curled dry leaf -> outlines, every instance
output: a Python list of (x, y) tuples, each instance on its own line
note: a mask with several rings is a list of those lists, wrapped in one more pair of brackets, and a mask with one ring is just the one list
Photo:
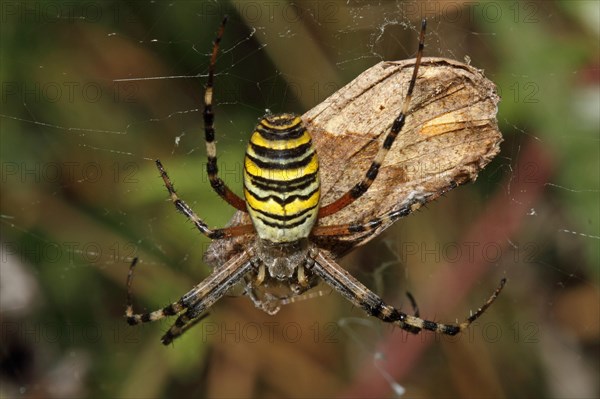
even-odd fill
[[(498, 152), (502, 137), (498, 129), (496, 117), (499, 98), (494, 84), (483, 75), (482, 71), (460, 62), (442, 58), (423, 58), (405, 126), (388, 153), (377, 178), (365, 194), (345, 209), (319, 220), (318, 225), (334, 225), (364, 221), (404, 207), (418, 199), (411, 207), (414, 211), (422, 204), (433, 200), (457, 186), (476, 179), (478, 174)], [(312, 136), (319, 158), (322, 189), (321, 206), (331, 203), (362, 179), (401, 108), (415, 62), (415, 59), (391, 62), (382, 62), (372, 67), (318, 105), (303, 115), (303, 120)], [(388, 227), (390, 222), (366, 233), (358, 233), (340, 238), (322, 237), (314, 239), (323, 251), (334, 258), (338, 258), (375, 237)], [(212, 267), (218, 267), (245, 249), (255, 237), (245, 236), (226, 240), (214, 240), (205, 254), (205, 259)], [(251, 223), (247, 214), (237, 211), (228, 225)]]

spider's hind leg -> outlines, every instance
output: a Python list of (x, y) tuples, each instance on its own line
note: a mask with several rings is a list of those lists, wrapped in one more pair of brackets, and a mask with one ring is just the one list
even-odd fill
[(406, 118), (416, 82), (419, 68), (424, 50), (424, 45), (426, 26), (426, 19), (422, 19), (421, 30), (419, 36), (419, 43), (415, 62), (412, 74), (406, 94), (400, 112), (391, 125), (390, 129), (385, 137), (381, 147), (372, 162), (363, 179), (335, 201), (327, 205), (323, 206), (319, 209), (319, 218), (333, 214), (341, 210), (362, 196), (369, 188), (375, 180), (384, 161), (397, 136), (401, 133), (406, 121)]
[(218, 31), (214, 41), (209, 66), (208, 77), (204, 97), (204, 105), (203, 117), (205, 133), (205, 141), (207, 152), (207, 172), (211, 186), (214, 190), (219, 195), (232, 206), (238, 210), (243, 212), (247, 212), (246, 202), (232, 191), (219, 176), (218, 172), (214, 122), (213, 100), (214, 80), (216, 60), (221, 40), (227, 20), (227, 16), (225, 16)]

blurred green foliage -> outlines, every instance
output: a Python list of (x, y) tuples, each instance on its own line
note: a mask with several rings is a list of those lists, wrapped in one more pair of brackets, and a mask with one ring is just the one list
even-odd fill
[[(520, 179), (539, 179), (537, 163), (525, 169), (527, 176), (515, 176), (524, 149), (533, 142), (549, 157), (553, 173), (515, 235), (506, 238), (513, 250), (489, 266), (494, 275), (479, 284), (455, 315), (477, 305), (501, 275), (509, 277), (508, 289), (485, 317), (505, 329), (501, 341), (437, 342), (403, 373), (400, 381), (413, 397), (494, 396), (521, 397), (592, 397), (598, 394), (598, 279), (600, 259), (600, 196), (598, 3), (593, 1), (452, 3), (307, 1), (289, 2), (111, 2), (9, 1), (1, 3), (0, 74), (2, 85), (1, 115), (2, 337), (0, 392), (1, 397), (169, 397), (198, 396), (283, 397), (329, 396), (350, 390), (386, 335), (399, 333), (370, 319), (352, 335), (336, 326), (334, 343), (323, 340), (328, 331), (316, 329), (363, 315), (334, 294), (288, 306), (273, 318), (258, 311), (244, 298), (227, 298), (217, 305), (210, 321), (167, 349), (158, 342), (169, 322), (130, 329), (123, 320), (127, 266), (135, 255), (141, 259), (133, 291), (139, 309), (154, 309), (171, 302), (210, 272), (201, 258), (209, 243), (171, 206), (152, 160), (161, 158), (182, 197), (212, 226), (224, 226), (234, 212), (211, 191), (205, 172), (201, 118), (202, 91), (213, 37), (223, 14), (230, 15), (219, 58), (215, 97), (219, 160), (224, 180), (240, 193), (242, 157), (250, 130), (266, 109), (303, 113), (376, 62), (414, 57), (418, 20), (425, 15), (430, 20), (425, 54), (464, 60), (466, 56), (497, 85), (502, 97), (498, 118), (505, 139), (500, 156), (483, 172), (476, 184), (458, 189), (422, 212), (406, 219), (343, 263), (371, 287), (379, 266), (392, 264), (377, 278), (390, 301), (401, 302), (408, 288), (419, 298), (437, 290), (427, 285), (438, 264), (405, 258), (396, 251), (400, 240), (431, 243), (459, 241), (492, 197), (505, 193), (507, 207), (515, 206), (519, 193), (510, 192), (511, 183)], [(222, 334), (225, 327), (271, 322), (300, 324), (304, 334), (299, 344), (280, 338), (252, 343)], [(454, 314), (437, 315), (435, 306), (426, 308), (422, 315), (452, 320)]]

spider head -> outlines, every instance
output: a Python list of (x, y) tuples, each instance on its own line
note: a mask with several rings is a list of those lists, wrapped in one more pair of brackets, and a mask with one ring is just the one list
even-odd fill
[(297, 241), (286, 243), (274, 243), (264, 240), (260, 240), (257, 246), (259, 258), (262, 260), (269, 273), (270, 277), (283, 281), (292, 278), (297, 268), (303, 264), (306, 260), (309, 246), (307, 238)]

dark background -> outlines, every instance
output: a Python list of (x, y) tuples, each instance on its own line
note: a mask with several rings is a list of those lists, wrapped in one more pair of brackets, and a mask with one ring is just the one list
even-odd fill
[[(241, 2), (5, 2), (1, 2), (1, 237), (1, 304), (0, 395), (11, 397), (390, 397), (403, 386), (409, 397), (596, 397), (599, 393), (599, 167), (599, 5), (594, 1), (504, 2), (297, 1)], [(327, 289), (320, 298), (291, 304), (275, 316), (265, 315), (243, 297), (224, 298), (215, 306), (209, 319), (166, 348), (158, 340), (170, 325), (168, 321), (130, 328), (123, 321), (127, 267), (134, 255), (141, 259), (134, 287), (137, 309), (155, 309), (175, 300), (210, 272), (201, 259), (208, 243), (171, 205), (152, 160), (161, 158), (181, 195), (211, 226), (223, 226), (234, 212), (211, 191), (204, 170), (205, 155), (200, 110), (211, 43), (223, 14), (230, 16), (218, 61), (215, 98), (219, 157), (223, 178), (241, 193), (241, 160), (252, 127), (265, 110), (305, 112), (376, 62), (414, 57), (420, 17), (429, 18), (425, 54), (470, 61), (496, 83), (502, 98), (497, 119), (505, 139), (501, 152), (475, 183), (455, 190), (422, 211), (401, 220), (380, 237), (344, 259), (341, 264), (387, 300), (408, 311), (407, 290), (416, 297), (423, 317), (454, 323), (479, 306), (504, 276), (509, 283), (499, 299), (467, 333), (452, 339), (426, 333), (413, 337), (367, 316)]]

